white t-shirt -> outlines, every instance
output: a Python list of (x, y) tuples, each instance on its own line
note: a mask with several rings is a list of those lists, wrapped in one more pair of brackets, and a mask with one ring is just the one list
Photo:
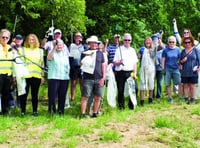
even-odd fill
[(134, 48), (131, 47), (127, 48), (122, 45), (123, 46), (118, 47), (116, 50), (115, 57), (114, 55), (114, 60), (113, 60), (114, 62), (117, 61), (123, 60), (123, 65), (117, 66), (115, 66), (115, 70), (118, 71), (122, 70), (127, 71), (131, 71), (135, 69), (133, 68), (137, 65), (136, 64), (138, 61), (137, 55)]

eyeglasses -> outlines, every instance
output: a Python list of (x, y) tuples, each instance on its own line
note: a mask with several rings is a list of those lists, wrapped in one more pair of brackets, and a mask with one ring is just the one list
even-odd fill
[(2, 39), (8, 39), (8, 37), (2, 36)]
[(126, 41), (130, 42), (132, 40), (128, 39), (124, 39), (124, 41)]
[(170, 41), (168, 42), (170, 43), (174, 43), (176, 42)]
[(184, 42), (184, 44), (190, 44), (192, 42)]
[(184, 34), (188, 34), (190, 32), (184, 32)]

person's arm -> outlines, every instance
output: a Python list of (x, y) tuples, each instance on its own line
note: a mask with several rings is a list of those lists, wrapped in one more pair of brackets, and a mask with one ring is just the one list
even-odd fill
[(54, 53), (56, 49), (56, 46), (54, 46), (54, 47), (49, 53), (47, 57), (47, 60), (50, 61), (53, 59)]
[(166, 58), (162, 57), (162, 70), (166, 69), (165, 68), (165, 59)]
[(181, 42), (181, 37), (178, 31), (176, 20), (174, 17), (173, 22), (174, 35), (175, 35), (177, 40), (180, 46)]

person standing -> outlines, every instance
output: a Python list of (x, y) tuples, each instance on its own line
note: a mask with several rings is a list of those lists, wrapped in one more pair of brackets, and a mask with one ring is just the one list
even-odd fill
[(70, 100), (71, 102), (74, 101), (76, 88), (77, 82), (78, 81), (79, 81), (80, 89), (81, 91), (82, 87), (82, 70), (80, 68), (81, 54), (86, 50), (83, 44), (82, 43), (83, 36), (82, 35), (80, 32), (77, 32), (74, 37), (74, 43), (71, 44), (69, 48), (70, 52), (70, 75), (71, 83)]
[[(21, 34), (17, 34), (15, 37), (15, 40), (11, 43), (11, 47), (15, 50), (16, 50), (18, 56), (19, 56), (18, 53), (18, 51), (22, 51), (23, 45), (22, 47), (23, 41), (23, 36)], [(21, 80), (24, 79), (20, 76), (21, 77), (17, 77), (19, 76), (18, 74), (16, 75), (17, 85), (16, 97), (17, 99), (17, 104), (20, 108), (20, 99), (19, 95), (22, 95), (24, 92), (24, 90), (22, 90), (23, 84), (21, 81), (18, 80), (21, 79)], [(15, 63), (15, 68), (14, 68), (16, 72), (14, 73), (16, 73), (20, 72), (19, 67), (20, 66), (22, 66), (18, 64), (16, 65)], [(18, 91), (18, 89), (21, 90), (23, 91)]]
[[(137, 72), (137, 65), (138, 59), (135, 50), (131, 46), (132, 37), (130, 33), (125, 33), (123, 39), (123, 45), (118, 47), (115, 54), (113, 62), (114, 62), (115, 69), (116, 75), (115, 75), (117, 83), (118, 97), (118, 101), (119, 109), (125, 109), (124, 91), (126, 79), (130, 77), (131, 72), (134, 71), (136, 74)], [(128, 102), (129, 109), (134, 109), (133, 103), (131, 101), (129, 97), (129, 104)]]
[[(176, 45), (176, 38), (174, 36), (170, 36), (169, 38), (168, 36), (168, 46), (163, 50), (162, 57), (162, 71), (165, 71), (165, 83), (167, 90), (168, 98), (168, 102), (171, 103), (173, 102), (171, 87), (171, 80), (173, 80), (173, 84), (176, 85), (180, 85), (181, 81), (180, 73), (179, 69), (179, 65), (178, 65), (180, 57), (180, 50)], [(181, 101), (181, 95), (183, 94), (179, 94), (179, 98)]]
[(120, 43), (120, 35), (119, 34), (115, 34), (114, 37), (114, 44), (108, 46), (107, 45), (108, 44), (108, 40), (105, 41), (107, 41), (105, 45), (106, 46), (107, 46), (107, 48), (106, 50), (108, 55), (108, 64), (113, 63), (114, 56), (117, 48), (119, 47)]
[(38, 96), (40, 84), (44, 82), (44, 72), (42, 71), (42, 67), (44, 67), (43, 56), (43, 50), (39, 48), (39, 42), (38, 37), (34, 34), (29, 34), (26, 38), (24, 44), (24, 49), (18, 52), (22, 55), (25, 56), (25, 65), (29, 72), (29, 75), (25, 77), (26, 79), (26, 94), (20, 96), (20, 100), (21, 114), (23, 117), (26, 113), (26, 106), (27, 98), (29, 91), (30, 86), (31, 88), (32, 106), (32, 115), (34, 116), (38, 116)]
[(144, 98), (145, 90), (149, 90), (149, 95), (148, 102), (151, 103), (153, 102), (153, 95), (154, 85), (155, 73), (156, 55), (156, 50), (153, 45), (153, 41), (152, 41), (151, 37), (146, 37), (144, 41), (144, 49), (143, 54), (141, 59), (140, 76), (140, 98), (141, 98), (140, 102), (143, 107), (144, 103)]
[(156, 91), (156, 98), (161, 98), (162, 90), (162, 82), (163, 78), (162, 69), (162, 56), (163, 48), (158, 48), (156, 54), (157, 61), (156, 66), (156, 82), (157, 86)]
[(199, 83), (198, 82), (198, 73), (200, 70), (200, 57), (198, 52), (196, 48), (194, 48), (194, 38), (190, 36), (191, 37), (187, 37), (183, 38), (182, 43), (182, 44), (184, 48), (181, 53), (180, 61), (182, 65), (181, 77), (181, 81), (183, 84), (185, 101), (187, 104), (191, 104), (195, 103), (195, 84)]
[(50, 114), (55, 113), (56, 113), (56, 100), (58, 96), (58, 111), (59, 115), (64, 115), (64, 111), (66, 96), (68, 87), (69, 79), (70, 66), (69, 63), (69, 55), (64, 48), (64, 44), (63, 40), (57, 39), (55, 44), (54, 42), (54, 47), (49, 53), (47, 57), (48, 63), (49, 63), (48, 72), (48, 111)]
[(91, 36), (91, 37), (87, 39), (87, 41), (89, 45), (88, 47), (89, 47), (88, 51), (83, 52), (83, 57), (81, 61), (81, 68), (83, 71), (83, 85), (81, 93), (82, 93), (81, 102), (81, 116), (83, 119), (86, 115), (86, 111), (88, 98), (92, 95), (94, 96), (93, 113), (92, 117), (96, 118), (97, 117), (97, 113), (100, 105), (100, 101), (103, 96), (103, 90), (106, 77), (105, 71), (105, 62), (103, 52), (98, 50), (98, 44), (99, 42), (97, 37), (95, 36)]
[[(10, 88), (13, 80), (12, 76), (13, 72), (13, 67), (12, 62), (8, 61), (0, 61), (0, 107), (2, 114), (7, 114), (9, 110), (9, 100), (11, 99), (11, 95)], [(10, 45), (8, 45), (8, 42), (10, 38), (10, 31), (6, 29), (1, 29), (0, 34), (0, 59), (5, 60), (11, 59), (15, 56), (13, 56), (13, 52)]]

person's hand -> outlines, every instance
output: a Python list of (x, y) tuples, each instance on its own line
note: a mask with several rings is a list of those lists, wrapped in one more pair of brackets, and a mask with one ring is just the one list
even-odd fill
[(105, 44), (108, 44), (109, 43), (109, 39), (106, 39), (105, 42)]
[(100, 79), (99, 83), (99, 87), (103, 87), (104, 85), (105, 80), (103, 78), (101, 79)]
[(44, 84), (45, 80), (43, 76), (42, 76), (41, 80), (41, 84)]
[(184, 57), (181, 61), (181, 63), (183, 63), (187, 61), (187, 57)]
[(161, 73), (164, 75), (166, 74), (165, 68), (164, 70), (163, 68)]

